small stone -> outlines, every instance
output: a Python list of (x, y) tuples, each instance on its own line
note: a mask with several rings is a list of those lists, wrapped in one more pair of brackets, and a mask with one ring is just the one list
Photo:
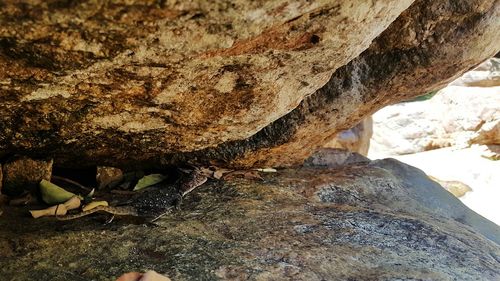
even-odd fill
[(2, 168), (3, 172), (3, 187), (2, 192), (7, 195), (16, 196), (21, 194), (26, 191), (32, 192), (36, 190), (39, 182), (43, 179), (50, 181), (52, 170), (53, 160), (36, 160), (25, 157), (21, 157), (10, 161), (4, 164)]
[(482, 157), (491, 160), (496, 161), (500, 160), (500, 145), (489, 145), (482, 147), (481, 156)]
[(97, 168), (96, 179), (98, 185), (98, 189), (108, 188), (112, 188), (117, 186), (123, 179), (124, 178), (122, 170), (118, 169), (118, 168), (102, 166), (98, 166)]
[(472, 188), (466, 184), (459, 181), (455, 181), (453, 180), (451, 181), (441, 180), (431, 176), (428, 177), (432, 179), (432, 180), (438, 183), (445, 189), (456, 197), (458, 198), (463, 196), (468, 192), (472, 191)]

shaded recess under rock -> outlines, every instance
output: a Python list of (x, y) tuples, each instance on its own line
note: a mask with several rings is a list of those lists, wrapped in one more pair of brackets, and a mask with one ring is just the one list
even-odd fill
[[(113, 280), (124, 272), (151, 269), (165, 274), (174, 280), (437, 280), (500, 280), (500, 228), (472, 211), (417, 169), (392, 159), (370, 161), (361, 156), (345, 157), (340, 162), (336, 157), (329, 168), (327, 150), (317, 159), (308, 160), (309, 167), (281, 170), (276, 173), (263, 174), (263, 181), (236, 179), (228, 181), (211, 181), (187, 196), (180, 210), (160, 219), (157, 226), (135, 224), (129, 218), (117, 218), (111, 225), (104, 225), (100, 216), (86, 217), (78, 221), (63, 222), (52, 219), (30, 219), (23, 208), (6, 207), (0, 222), (0, 275), (15, 280)], [(344, 166), (337, 166), (344, 160)]]
[(0, 166), (3, 171), (3, 181), (1, 176), (0, 179), (4, 185), (0, 184), (0, 193), (12, 196), (21, 195), (23, 192), (28, 191), (33, 193), (37, 190), (39, 182), (43, 179), (50, 181), (51, 180), (53, 160), (38, 160), (25, 157), (12, 159)]
[(145, 4), (128, 1), (124, 3), (47, 1), (9, 2), (0, 6), (0, 159), (17, 154), (53, 158), (56, 165), (74, 166), (103, 165), (119, 167), (148, 164), (214, 163), (233, 167), (297, 165), (341, 130), (351, 128), (363, 118), (383, 106), (423, 94), (441, 86), (498, 51), (500, 38), (500, 2), (492, 0), (412, 0), (348, 1), (277, 1), (239, 1), (173, 1)]

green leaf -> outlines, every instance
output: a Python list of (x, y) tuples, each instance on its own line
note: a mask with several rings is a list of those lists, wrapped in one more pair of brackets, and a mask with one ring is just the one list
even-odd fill
[(40, 191), (42, 196), (42, 200), (49, 205), (60, 204), (65, 202), (75, 195), (74, 193), (69, 192), (62, 188), (46, 180), (42, 180), (39, 184)]
[(161, 174), (151, 174), (146, 176), (145, 176), (138, 181), (133, 190), (136, 191), (140, 190), (147, 187), (161, 182), (167, 178), (167, 177)]

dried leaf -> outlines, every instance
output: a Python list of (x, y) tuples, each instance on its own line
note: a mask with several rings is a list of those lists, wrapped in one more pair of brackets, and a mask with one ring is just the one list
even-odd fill
[(93, 201), (83, 207), (83, 209), (82, 209), (84, 212), (95, 208), (99, 206), (109, 206), (109, 205), (107, 201)]
[(71, 210), (79, 208), (81, 204), (81, 201), (79, 197), (78, 196), (74, 196), (71, 198), (63, 204), (66, 208), (67, 210)]
[(32, 217), (36, 219), (37, 218), (47, 216), (59, 216), (66, 215), (67, 211), (67, 210), (64, 204), (60, 204), (41, 210), (30, 210), (29, 212), (31, 213)]
[(277, 170), (273, 168), (258, 168), (260, 169), (255, 169), (256, 171), (268, 173), (273, 173), (277, 172)]
[(220, 168), (216, 168), (216, 169), (213, 174), (213, 176), (215, 179), (219, 179), (223, 178), (225, 174), (228, 174), (235, 171), (233, 170)]
[(108, 188), (112, 188), (116, 187), (119, 183), (123, 181), (124, 177), (123, 171), (117, 168), (102, 166), (97, 166), (96, 180), (98, 184), (98, 189)]
[(136, 191), (140, 190), (147, 187), (161, 182), (167, 178), (167, 177), (161, 174), (152, 174), (145, 176), (140, 179), (135, 186), (133, 190)]
[(73, 193), (69, 192), (58, 186), (46, 180), (42, 180), (39, 185), (40, 191), (42, 196), (42, 200), (46, 203), (50, 205), (62, 203), (66, 202), (74, 196), (77, 196)]

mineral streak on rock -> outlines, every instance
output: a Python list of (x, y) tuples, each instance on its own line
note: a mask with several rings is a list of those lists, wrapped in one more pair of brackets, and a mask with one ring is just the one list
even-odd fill
[(235, 166), (285, 166), (298, 163), (339, 131), (353, 126), (364, 116), (385, 105), (432, 89), (498, 51), (499, 1), (428, 1), (424, 0), (338, 1), (239, 1), (193, 1), (188, 3), (171, 1), (150, 4), (49, 1), (34, 1), (29, 3), (7, 2), (0, 6), (0, 158), (15, 154), (54, 157), (56, 164), (80, 166), (93, 164), (119, 166), (162, 163), (166, 164), (214, 162)]

